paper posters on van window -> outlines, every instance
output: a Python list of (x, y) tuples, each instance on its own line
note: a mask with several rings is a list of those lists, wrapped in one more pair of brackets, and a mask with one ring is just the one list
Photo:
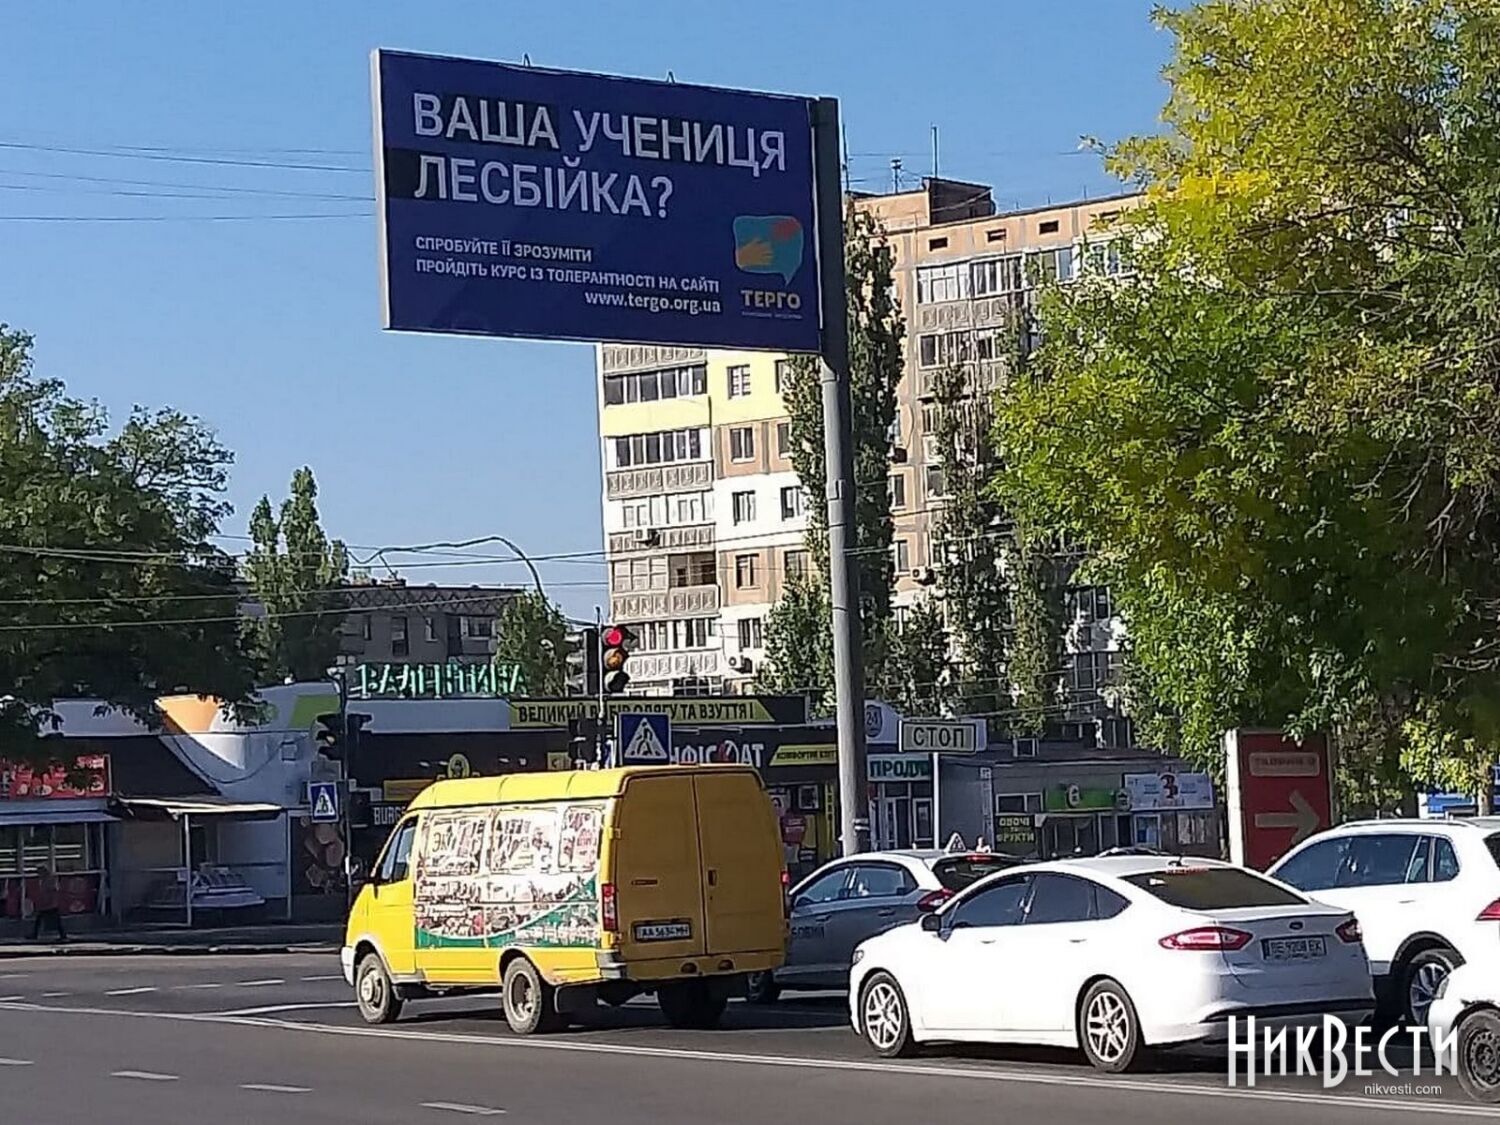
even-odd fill
[(418, 845), (414, 889), (417, 948), (476, 947), (500, 948), (513, 944), (556, 947), (596, 945), (599, 925), (598, 876), (600, 843), (606, 806), (602, 802), (439, 810), (427, 815)]

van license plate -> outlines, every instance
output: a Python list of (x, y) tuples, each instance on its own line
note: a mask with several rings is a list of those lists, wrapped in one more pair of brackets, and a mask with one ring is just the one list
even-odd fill
[(673, 921), (669, 922), (638, 922), (633, 925), (633, 937), (640, 942), (657, 942), (690, 939), (692, 935), (691, 923), (686, 921)]
[(1326, 940), (1322, 937), (1304, 937), (1302, 938), (1287, 938), (1265, 939), (1263, 945), (1265, 959), (1269, 961), (1282, 962), (1295, 962), (1311, 960), (1324, 957), (1326, 953)]

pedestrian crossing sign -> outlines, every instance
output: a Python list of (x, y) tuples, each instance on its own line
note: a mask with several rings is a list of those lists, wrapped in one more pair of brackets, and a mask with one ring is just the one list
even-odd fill
[(671, 760), (671, 742), (670, 719), (666, 714), (625, 712), (618, 715), (617, 746), (622, 748), (620, 762), (625, 765), (669, 764)]
[(315, 823), (333, 823), (339, 821), (337, 782), (314, 782), (309, 784), (309, 803), (311, 807), (311, 821)]

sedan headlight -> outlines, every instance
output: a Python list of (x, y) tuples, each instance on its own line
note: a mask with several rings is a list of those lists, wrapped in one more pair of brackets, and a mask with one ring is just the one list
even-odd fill
[(863, 959), (865, 955), (865, 951), (862, 947), (854, 949), (852, 960), (853, 965), (859, 964)]

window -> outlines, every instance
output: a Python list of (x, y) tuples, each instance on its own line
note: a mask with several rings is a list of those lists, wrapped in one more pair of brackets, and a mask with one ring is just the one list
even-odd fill
[(637, 434), (613, 438), (610, 447), (612, 468), (617, 469), (683, 462), (702, 459), (702, 430), (697, 428), (642, 434)]
[(1007, 231), (1003, 228), (994, 228), (986, 231), (986, 241), (989, 243), (994, 243), (1005, 242), (1007, 235)]
[(742, 462), (753, 460), (755, 454), (754, 431), (750, 426), (731, 428), (729, 432), (731, 461)]
[(917, 889), (915, 881), (905, 869), (891, 864), (857, 863), (852, 867), (852, 875), (842, 897), (848, 899), (901, 897)]
[(1313, 891), (1333, 887), (1349, 846), (1349, 837), (1342, 837), (1318, 842), (1294, 854), (1270, 872), (1274, 877), (1304, 891)]
[(732, 493), (732, 515), (733, 523), (737, 525), (753, 521), (755, 517), (755, 495), (753, 491), (740, 491)]
[(408, 622), (406, 616), (396, 616), (391, 618), (391, 651), (393, 656), (402, 657), (409, 655)]
[(763, 623), (761, 618), (743, 618), (737, 622), (739, 647), (741, 650), (750, 649), (759, 649), (763, 647)]
[(1028, 254), (1028, 284), (1045, 285), (1060, 281), (1065, 282), (1072, 279), (1074, 270), (1074, 249), (1070, 246)]
[(808, 574), (808, 551), (801, 549), (786, 550), (783, 559), (783, 574), (786, 579), (805, 579)]
[(373, 640), (372, 619), (372, 614), (366, 613), (361, 615), (361, 635), (363, 640), (368, 641)]
[(638, 651), (667, 652), (710, 647), (717, 637), (717, 620), (713, 618), (695, 618), (682, 620), (637, 622), (630, 625), (638, 638)]
[(889, 476), (889, 505), (894, 510), (904, 509), (907, 503), (906, 496), (906, 479), (904, 474), (896, 473)]
[(756, 554), (742, 554), (735, 557), (735, 567), (736, 587), (741, 589), (758, 586), (757, 561)]
[(1485, 838), (1485, 843), (1492, 857), (1498, 866), (1500, 866), (1500, 833), (1490, 835)]
[(922, 304), (961, 300), (968, 297), (969, 268), (964, 262), (950, 265), (919, 268), (917, 272), (917, 301)]
[(945, 477), (941, 466), (929, 465), (925, 471), (925, 484), (926, 492), (929, 497), (941, 497), (946, 495)]
[(1183, 866), (1124, 876), (1124, 880), (1172, 906), (1190, 910), (1208, 910), (1250, 907), (1290, 906), (1303, 905), (1307, 900), (1254, 873), (1234, 867), (1208, 867), (1198, 868)]
[(1348, 850), (1336, 878), (1335, 887), (1350, 887), (1398, 885), (1406, 882), (1415, 852), (1422, 839), (1409, 834), (1387, 833), (1373, 833), (1350, 836)]
[(898, 577), (910, 571), (910, 560), (909, 543), (906, 539), (895, 540), (892, 546), (894, 569)]
[(427, 643), (434, 643), (437, 639), (435, 621), (433, 617), (427, 616), (423, 618), (424, 630), (424, 638)]
[(378, 869), (378, 878), (380, 883), (394, 883), (403, 881), (408, 877), (410, 856), (417, 826), (417, 819), (412, 818), (404, 821), (398, 826), (388, 843)]
[(1018, 292), (1023, 289), (1025, 280), (1022, 255), (1012, 255), (1005, 257), (979, 261), (972, 264), (971, 292), (974, 297), (982, 297), (997, 294)]
[(51, 826), (52, 844), (51, 868), (58, 873), (76, 873), (90, 870), (89, 841), (90, 825), (83, 823), (57, 824)]
[(952, 891), (959, 891), (971, 885), (980, 879), (1015, 865), (1017, 860), (999, 854), (977, 854), (973, 855), (941, 859), (933, 864), (933, 871), (942, 887)]
[(948, 238), (945, 236), (941, 237), (929, 238), (929, 250), (945, 249), (948, 245)]
[(805, 513), (805, 494), (800, 486), (786, 486), (781, 489), (780, 494), (781, 517), (783, 521), (802, 517)]
[(604, 380), (604, 398), (606, 405), (613, 405), (706, 394), (706, 366), (697, 365), (655, 371), (606, 376)]
[(1030, 886), (1030, 877), (1016, 876), (1001, 880), (975, 893), (958, 904), (952, 912), (952, 928), (1019, 925), (1023, 919), (1023, 909)]
[(468, 639), (488, 639), (493, 634), (493, 619), (486, 616), (477, 616), (467, 615), (460, 618), (460, 632), (462, 637)]
[(1049, 234), (1058, 233), (1060, 226), (1059, 220), (1046, 220), (1039, 223), (1038, 230), (1039, 234)]
[(1101, 920), (1113, 918), (1125, 910), (1129, 905), (1129, 901), (1122, 896), (1107, 888), (1093, 883), (1094, 905), (1094, 918)]
[(1122, 275), (1130, 271), (1130, 253), (1127, 241), (1122, 238), (1116, 238), (1107, 242), (1091, 244), (1086, 247), (1085, 258), (1087, 269), (1091, 272), (1111, 277)]
[(1063, 875), (1039, 874), (1033, 878), (1033, 890), (1024, 920), (1026, 924), (1046, 924), (1089, 921), (1093, 912), (1092, 884), (1084, 880)]
[(834, 901), (840, 897), (849, 875), (849, 867), (839, 867), (816, 878), (797, 893), (793, 905), (794, 910), (801, 907), (821, 904)]
[(1439, 836), (1436, 840), (1436, 848), (1433, 855), (1432, 882), (1449, 882), (1459, 874), (1459, 863), (1454, 849), (1450, 841)]
[(730, 365), (727, 370), (728, 398), (748, 397), (751, 391), (751, 370), (749, 365)]
[(783, 358), (775, 361), (774, 376), (774, 388), (777, 394), (784, 394), (789, 386), (792, 373), (791, 360)]
[(998, 794), (995, 799), (996, 813), (1021, 813), (1041, 811), (1042, 803), (1041, 793), (1018, 793), (1016, 794)]
[(790, 454), (791, 443), (789, 422), (779, 422), (776, 426), (776, 439), (777, 455), (782, 458), (787, 458)]
[(716, 578), (714, 557), (710, 552), (699, 554), (674, 556), (671, 561), (671, 577), (670, 586), (674, 588), (704, 586), (714, 584)]

